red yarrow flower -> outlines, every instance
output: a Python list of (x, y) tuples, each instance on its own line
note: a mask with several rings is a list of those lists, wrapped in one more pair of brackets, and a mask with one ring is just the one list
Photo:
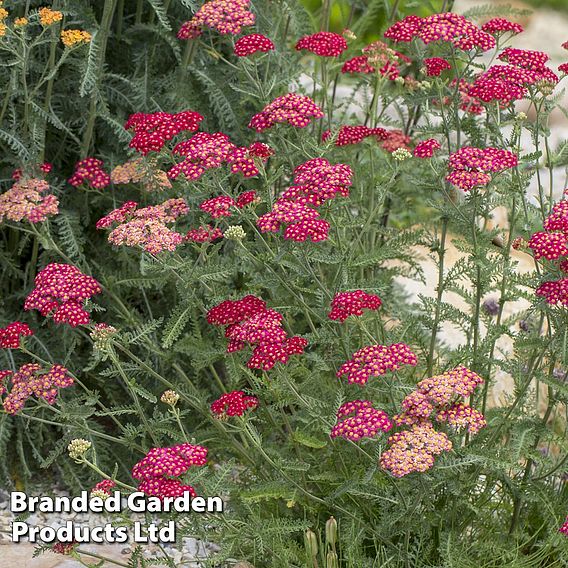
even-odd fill
[(341, 437), (354, 442), (366, 437), (370, 438), (374, 437), (381, 431), (386, 432), (390, 430), (393, 425), (388, 416), (384, 411), (374, 408), (372, 402), (367, 400), (357, 400), (345, 403), (338, 409), (336, 415), (338, 419), (330, 434), (330, 438)]
[(192, 229), (187, 232), (185, 236), (185, 240), (194, 242), (199, 243), (211, 242), (218, 239), (223, 238), (223, 234), (220, 228), (213, 228), (209, 225), (207, 225), (197, 228), (199, 229)]
[(83, 302), (102, 292), (101, 285), (92, 277), (84, 274), (74, 266), (66, 264), (53, 263), (48, 265), (37, 274), (35, 280), (35, 287), (25, 300), (24, 306), (25, 310), (37, 309), (44, 316), (53, 313), (53, 320), (57, 323), (67, 323), (72, 327), (88, 324), (90, 320), (90, 315), (84, 308)]
[(498, 18), (493, 18), (488, 21), (481, 27), (482, 31), (495, 35), (510, 31), (516, 34), (522, 33), (524, 31), (522, 26), (519, 24), (506, 19), (497, 17)]
[(227, 349), (228, 353), (239, 351), (250, 345), (253, 349), (252, 357), (248, 360), (247, 367), (255, 369), (270, 370), (278, 362), (287, 363), (291, 355), (303, 353), (304, 349), (307, 345), (307, 341), (300, 336), (289, 337), (282, 327), (283, 315), (273, 310), (267, 309), (266, 304), (263, 300), (252, 295), (248, 295), (240, 300), (227, 300), (210, 309), (207, 315), (207, 322), (216, 325), (227, 325), (225, 335), (230, 340)]
[(104, 479), (96, 484), (92, 489), (90, 493), (97, 492), (101, 492), (106, 494), (110, 496), (111, 494), (111, 490), (116, 486), (116, 482), (110, 479)]
[(389, 346), (381, 345), (375, 345), (364, 347), (353, 354), (352, 358), (341, 366), (336, 374), (340, 379), (343, 375), (347, 375), (347, 382), (365, 385), (371, 377), (377, 377), (385, 374), (389, 371), (396, 371), (404, 365), (416, 366), (417, 362), (417, 357), (405, 343), (397, 343)]
[(297, 43), (295, 47), (296, 50), (306, 50), (323, 57), (337, 57), (347, 49), (347, 44), (345, 38), (337, 33), (322, 31), (314, 34), (302, 37)]
[(451, 42), (456, 48), (467, 51), (477, 48), (481, 51), (487, 51), (494, 48), (496, 44), (494, 37), (468, 20), (463, 16), (453, 13), (439, 13), (423, 18), (413, 15), (408, 16), (389, 27), (383, 36), (395, 42), (409, 42), (418, 37), (426, 44), (438, 41)]
[(270, 128), (278, 123), (287, 123), (297, 128), (303, 128), (310, 124), (312, 119), (318, 119), (324, 116), (323, 112), (312, 99), (306, 96), (298, 95), (294, 93), (289, 93), (275, 99), (270, 103), (259, 113), (253, 116), (248, 125), (248, 127), (260, 132)]
[(234, 47), (234, 54), (240, 57), (245, 57), (260, 52), (266, 53), (275, 49), (274, 43), (264, 35), (255, 33), (256, 34), (245, 35), (237, 40)]
[(144, 156), (151, 152), (158, 152), (164, 147), (165, 143), (184, 131), (197, 131), (204, 116), (190, 110), (186, 110), (179, 113), (173, 114), (163, 112), (149, 113), (136, 113), (130, 116), (125, 124), (125, 129), (133, 131), (134, 135), (129, 145)]
[(567, 515), (565, 523), (560, 527), (559, 532), (567, 536), (568, 536), (568, 517)]
[(533, 234), (528, 242), (528, 247), (532, 249), (533, 255), (536, 259), (545, 258), (548, 260), (557, 260), (557, 259), (568, 255), (568, 237), (566, 233), (558, 232), (537, 232)]
[(0, 328), (0, 348), (17, 349), (20, 347), (20, 338), (24, 336), (32, 336), (34, 334), (28, 324), (16, 321), (9, 324), (4, 328)]
[[(335, 139), (335, 145), (341, 147), (341, 146), (350, 145), (361, 143), (365, 139), (373, 136), (383, 141), (387, 136), (387, 131), (382, 128), (371, 128), (364, 125), (341, 125)], [(322, 136), (322, 140), (325, 141), (331, 137), (332, 133), (330, 130), (325, 130)]]
[(413, 151), (413, 156), (420, 158), (429, 158), (433, 156), (435, 152), (441, 148), (441, 144), (435, 139), (428, 139), (418, 143), (415, 147)]
[(380, 299), (377, 295), (367, 293), (362, 290), (357, 290), (350, 292), (345, 292), (337, 293), (332, 300), (331, 309), (328, 315), (330, 319), (344, 322), (350, 315), (359, 316), (363, 315), (363, 309), (373, 310), (377, 310), (381, 307), (382, 303)]
[(110, 184), (110, 175), (104, 171), (102, 160), (90, 157), (77, 162), (73, 175), (69, 178), (68, 183), (75, 187), (85, 184), (94, 189), (102, 189)]
[(208, 449), (202, 446), (185, 443), (170, 447), (160, 448), (152, 448), (143, 459), (134, 466), (132, 472), (133, 478), (140, 481), (138, 489), (149, 495), (161, 498), (168, 497), (179, 497), (188, 491), (193, 498), (197, 494), (191, 485), (184, 485), (176, 478), (184, 474), (192, 467), (206, 465)]
[(206, 200), (199, 205), (200, 209), (210, 214), (213, 219), (221, 217), (230, 217), (231, 215), (230, 208), (237, 205), (234, 199), (225, 195)]
[(242, 391), (233, 391), (223, 395), (211, 404), (211, 410), (213, 414), (222, 419), (235, 416), (242, 416), (249, 410), (255, 409), (258, 406), (259, 402), (256, 397), (247, 395)]
[(207, 27), (216, 31), (223, 35), (237, 35), (241, 33), (243, 27), (248, 27), (254, 25), (255, 21), (255, 15), (249, 11), (250, 0), (212, 0), (205, 3), (195, 14), (192, 19), (184, 23), (178, 32), (177, 37), (180, 39), (192, 39), (202, 34), (202, 28)]
[(558, 70), (563, 73), (568, 74), (568, 63), (564, 63), (560, 65), (559, 64)]
[(426, 76), (438, 76), (445, 70), (451, 69), (451, 64), (446, 60), (442, 58), (438, 57), (424, 59), (424, 63), (426, 70)]

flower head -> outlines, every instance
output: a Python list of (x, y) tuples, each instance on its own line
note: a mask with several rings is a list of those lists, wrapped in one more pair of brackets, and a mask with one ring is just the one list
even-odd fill
[(178, 32), (177, 37), (180, 39), (191, 39), (199, 36), (202, 32), (202, 28), (207, 27), (217, 31), (223, 35), (237, 35), (241, 33), (242, 28), (254, 25), (255, 17), (253, 13), (249, 11), (250, 0), (212, 0), (205, 3), (195, 14), (192, 19), (184, 23)]
[(53, 320), (57, 323), (68, 323), (72, 328), (82, 324), (88, 324), (90, 320), (90, 314), (84, 309), (83, 302), (102, 291), (101, 285), (92, 277), (84, 274), (74, 266), (66, 264), (53, 263), (48, 265), (38, 273), (35, 279), (35, 287), (25, 300), (24, 306), (25, 310), (37, 309), (44, 317), (53, 312)]
[(69, 444), (67, 449), (70, 457), (75, 460), (80, 460), (88, 451), (92, 447), (92, 443), (87, 440), (78, 438), (80, 439), (73, 439)]
[(161, 402), (173, 407), (176, 405), (180, 398), (179, 394), (172, 390), (166, 390), (161, 396), (160, 398)]
[(215, 240), (223, 238), (223, 232), (218, 228), (214, 228), (209, 225), (205, 225), (200, 227), (196, 229), (192, 229), (187, 232), (185, 236), (185, 240), (194, 242), (199, 243), (211, 242)]
[(265, 302), (259, 298), (250, 295), (235, 301), (227, 300), (210, 309), (207, 315), (208, 322), (217, 325), (227, 325), (225, 336), (230, 339), (227, 349), (228, 353), (239, 351), (245, 348), (248, 343), (253, 349), (253, 353), (247, 364), (248, 368), (270, 370), (278, 362), (287, 363), (292, 354), (301, 354), (307, 345), (307, 341), (299, 336), (289, 337), (282, 327), (283, 316), (279, 312), (267, 308)]
[(415, 147), (413, 151), (413, 156), (420, 158), (429, 158), (433, 156), (435, 152), (441, 148), (441, 144), (435, 139), (428, 139), (418, 143)]
[(323, 57), (337, 57), (347, 49), (347, 44), (343, 36), (336, 33), (323, 31), (310, 35), (302, 37), (297, 43), (295, 47), (296, 50), (306, 50)]
[(62, 20), (63, 16), (62, 12), (55, 10), (53, 10), (47, 7), (43, 7), (38, 10), (40, 20), (40, 24), (45, 27), (50, 26)]
[(376, 295), (367, 293), (362, 290), (356, 290), (351, 292), (345, 292), (337, 293), (332, 300), (331, 309), (328, 315), (330, 319), (344, 322), (350, 315), (359, 316), (363, 315), (363, 309), (378, 310), (382, 304), (380, 298)]
[(74, 47), (76, 45), (90, 42), (92, 37), (90, 33), (83, 30), (71, 29), (66, 30), (62, 30), (60, 35), (62, 41), (64, 45), (68, 48)]
[(371, 401), (365, 400), (355, 400), (355, 401), (344, 403), (338, 410), (336, 414), (337, 418), (337, 422), (330, 434), (331, 438), (340, 437), (353, 441), (357, 441), (365, 437), (373, 438), (381, 431), (386, 432), (390, 430), (393, 425), (388, 416), (384, 411), (374, 408)]
[(426, 70), (426, 74), (429, 76), (439, 76), (444, 70), (451, 69), (451, 64), (446, 60), (442, 58), (438, 57), (424, 59), (424, 63)]
[(28, 324), (16, 321), (9, 324), (4, 328), (0, 328), (0, 348), (18, 349), (20, 346), (20, 338), (24, 336), (32, 336), (34, 334)]
[(406, 344), (402, 343), (397, 343), (389, 346), (381, 345), (374, 345), (365, 347), (355, 352), (350, 360), (343, 364), (337, 372), (338, 378), (347, 375), (348, 383), (356, 383), (361, 385), (365, 385), (371, 377), (375, 377), (383, 375), (390, 371), (396, 371), (404, 365), (416, 366), (417, 362), (416, 356)]
[(511, 32), (515, 34), (522, 33), (524, 28), (519, 24), (506, 19), (497, 17), (491, 19), (482, 25), (481, 29), (485, 32), (489, 33), (493, 35), (497, 35), (506, 32)]
[(266, 53), (275, 49), (274, 43), (264, 35), (255, 33), (253, 34), (243, 36), (235, 42), (234, 53), (239, 57), (245, 57), (260, 52)]
[(108, 241), (116, 245), (139, 246), (149, 253), (156, 254), (165, 250), (174, 251), (184, 240), (183, 235), (171, 230), (167, 225), (173, 223), (178, 217), (187, 213), (189, 209), (184, 199), (180, 198), (174, 198), (166, 201), (159, 205), (137, 209), (136, 202), (127, 202), (98, 221), (96, 225), (97, 229), (110, 227), (117, 222), (117, 226), (109, 234)]
[(259, 402), (256, 397), (247, 395), (242, 391), (232, 391), (221, 396), (221, 397), (211, 404), (211, 412), (221, 419), (236, 416), (242, 416), (249, 410), (253, 410), (258, 406)]
[(445, 422), (456, 429), (464, 428), (471, 434), (476, 434), (479, 430), (487, 425), (487, 423), (483, 415), (475, 409), (465, 404), (459, 403), (438, 412), (436, 419), (439, 422)]
[(116, 486), (116, 482), (110, 479), (104, 479), (96, 484), (91, 491), (91, 497), (98, 497), (104, 500), (108, 498), (111, 494), (111, 490)]
[(109, 185), (111, 180), (109, 174), (104, 171), (102, 160), (90, 157), (84, 159), (76, 163), (74, 173), (68, 181), (71, 186), (78, 187), (84, 183), (94, 189), (101, 189)]
[(433, 467), (436, 456), (452, 450), (452, 443), (444, 433), (435, 431), (431, 422), (426, 421), (412, 425), (410, 429), (395, 433), (387, 441), (389, 448), (381, 454), (380, 465), (385, 469), (389, 471), (396, 477), (402, 477), (414, 472), (425, 472)]
[(449, 42), (459, 49), (468, 51), (472, 49), (477, 49), (481, 51), (487, 51), (495, 47), (496, 43), (493, 36), (479, 28), (463, 16), (453, 13), (439, 13), (423, 18), (413, 15), (408, 16), (388, 28), (383, 36), (395, 42), (410, 42), (414, 38), (419, 38), (426, 44), (438, 41)]
[(25, 220), (33, 224), (44, 221), (49, 217), (58, 214), (59, 201), (54, 195), (46, 193), (49, 189), (49, 185), (45, 180), (36, 178), (21, 178), (7, 191), (0, 195), (0, 224), (5, 218), (11, 221), (20, 222)]
[(316, 104), (313, 100), (306, 96), (298, 95), (294, 93), (289, 93), (275, 99), (270, 103), (259, 113), (253, 116), (248, 126), (258, 132), (262, 132), (278, 123), (287, 123), (298, 128), (303, 128), (310, 124), (312, 118), (316, 119), (324, 117), (324, 113)]
[(173, 138), (180, 133), (186, 131), (196, 131), (203, 119), (203, 116), (191, 110), (186, 110), (179, 113), (172, 114), (164, 112), (148, 113), (136, 113), (130, 116), (124, 126), (126, 130), (131, 130), (134, 134), (129, 146), (143, 155), (147, 155), (150, 152), (155, 152), (159, 151), (164, 147), (165, 143)]
[(240, 241), (246, 238), (246, 233), (241, 225), (234, 225), (229, 227), (225, 230), (224, 237), (229, 240)]

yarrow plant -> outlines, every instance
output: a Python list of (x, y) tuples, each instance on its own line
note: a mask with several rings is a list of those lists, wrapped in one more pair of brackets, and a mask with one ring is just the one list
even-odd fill
[[(39, 493), (44, 479), (50, 490), (84, 491), (105, 501), (116, 491), (160, 498), (222, 497), (224, 514), (186, 515), (164, 511), (159, 520), (176, 524), (177, 543), (149, 557), (142, 543), (126, 554), (123, 563), (141, 568), (192, 562), (214, 566), (337, 568), (373, 566), (532, 568), (564, 567), (568, 548), (566, 485), (567, 442), (568, 198), (562, 173), (568, 163), (565, 146), (550, 135), (567, 68), (564, 62), (556, 71), (547, 52), (524, 49), (522, 11), (492, 4), (462, 14), (404, 3), (353, 2), (344, 21), (336, 3), (324, 2), (311, 16), (295, 1), (95, 2), (88, 14), (81, 3), (64, 0), (55, 6), (0, 7), (0, 49), (8, 65), (1, 66), (0, 292), (0, 487)], [(81, 543), (60, 543), (50, 549), (86, 563)], [(204, 555), (189, 559), (178, 555), (190, 540)], [(137, 520), (124, 513), (109, 520), (130, 526)]]

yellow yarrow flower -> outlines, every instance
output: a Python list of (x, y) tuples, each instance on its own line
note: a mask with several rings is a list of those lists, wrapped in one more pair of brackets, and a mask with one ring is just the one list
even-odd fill
[(66, 47), (72, 47), (80, 43), (89, 43), (91, 40), (91, 34), (85, 31), (81, 30), (76, 30), (71, 29), (67, 30), (63, 30), (61, 33), (61, 39), (63, 43)]
[(0, 37), (4, 36), (6, 33), (7, 28), (5, 24), (1, 22), (0, 23)]
[(42, 26), (47, 27), (53, 24), (62, 20), (63, 16), (62, 12), (51, 9), (47, 7), (41, 7), (39, 11), (40, 22)]
[(24, 17), (20, 17), (22, 18), (16, 18), (14, 21), (14, 25), (18, 27), (22, 27), (28, 24), (28, 19)]
[(1, 21), (5, 20), (8, 16), (9, 14), (7, 10), (3, 8), (0, 8), (0, 21)]

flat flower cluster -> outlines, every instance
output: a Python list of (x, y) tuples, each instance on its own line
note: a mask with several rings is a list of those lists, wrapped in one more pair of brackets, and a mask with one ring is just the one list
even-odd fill
[(123, 245), (131, 247), (139, 246), (151, 254), (156, 254), (165, 250), (174, 251), (184, 240), (184, 236), (170, 229), (167, 225), (173, 223), (179, 217), (188, 213), (189, 209), (183, 198), (172, 198), (158, 205), (137, 209), (138, 205), (136, 202), (127, 202), (100, 219), (96, 224), (97, 229), (107, 228), (116, 225), (107, 237), (109, 242), (118, 246)]
[(111, 180), (109, 175), (103, 168), (104, 163), (100, 159), (89, 157), (78, 162), (75, 166), (75, 171), (68, 181), (71, 186), (78, 187), (84, 184), (94, 189), (102, 189), (109, 185)]
[(48, 217), (59, 214), (59, 201), (54, 195), (47, 193), (49, 189), (49, 183), (43, 179), (33, 178), (21, 178), (7, 191), (0, 195), (0, 224), (5, 220), (20, 222), (25, 220), (33, 224), (45, 221)]
[[(564, 199), (555, 204), (549, 216), (544, 221), (544, 230), (533, 234), (528, 242), (528, 247), (533, 251), (533, 256), (537, 259), (545, 258), (556, 263), (559, 270), (564, 273), (568, 272), (568, 263), (566, 262), (568, 254), (568, 200)], [(548, 304), (568, 306), (568, 278), (563, 277), (556, 280), (543, 281), (536, 290), (536, 295), (544, 298)]]
[(344, 164), (330, 164), (325, 158), (314, 158), (298, 166), (294, 171), (294, 184), (285, 190), (281, 196), (275, 203), (271, 211), (258, 219), (257, 224), (261, 232), (277, 232), (283, 224), (287, 225), (283, 238), (302, 242), (309, 238), (313, 242), (319, 242), (327, 239), (330, 226), (328, 222), (320, 218), (320, 213), (312, 207), (320, 207), (325, 202), (338, 196), (348, 197), (350, 187), (352, 183), (352, 171), (350, 167)]
[(299, 95), (295, 93), (289, 93), (275, 99), (264, 108), (261, 112), (254, 115), (247, 126), (259, 132), (263, 132), (278, 123), (287, 123), (297, 128), (303, 128), (310, 124), (312, 119), (318, 119), (324, 116), (323, 112), (312, 99), (306, 96)]
[(38, 273), (35, 279), (35, 287), (25, 300), (24, 309), (28, 310), (37, 309), (42, 316), (53, 315), (53, 320), (57, 323), (66, 323), (73, 327), (90, 323), (90, 315), (84, 308), (84, 301), (100, 293), (102, 289), (99, 283), (93, 277), (83, 274), (77, 267), (67, 264), (53, 263), (48, 265)]
[(210, 242), (223, 238), (223, 233), (220, 228), (214, 228), (209, 225), (205, 225), (200, 227), (196, 229), (191, 229), (187, 232), (185, 236), (185, 240), (197, 243), (201, 243)]
[(0, 329), (0, 348), (17, 349), (20, 347), (20, 338), (26, 336), (32, 336), (34, 334), (28, 324), (16, 321), (9, 324), (5, 327)]
[(258, 406), (259, 402), (258, 398), (246, 394), (242, 391), (232, 391), (224, 394), (222, 396), (211, 404), (211, 412), (220, 419), (223, 420), (229, 417), (242, 416), (249, 410), (253, 410)]
[(132, 468), (132, 477), (139, 481), (138, 489), (151, 496), (156, 496), (162, 499), (166, 497), (179, 497), (188, 491), (192, 497), (196, 496), (195, 489), (190, 485), (184, 485), (178, 478), (194, 466), (205, 466), (207, 459), (207, 448), (201, 446), (184, 443), (169, 447), (152, 448), (143, 459)]
[(372, 402), (367, 400), (356, 400), (342, 404), (336, 413), (337, 421), (330, 434), (331, 438), (342, 437), (348, 440), (357, 441), (366, 437), (370, 438), (374, 437), (381, 431), (386, 432), (390, 430), (393, 425), (387, 414), (382, 410), (374, 408)]
[(184, 23), (178, 32), (177, 37), (180, 39), (193, 39), (202, 34), (203, 28), (209, 28), (215, 30), (223, 35), (237, 35), (241, 33), (242, 28), (254, 25), (255, 21), (255, 15), (249, 10), (250, 0), (211, 0), (203, 5), (195, 14), (192, 19)]
[(289, 337), (282, 327), (283, 317), (279, 312), (267, 308), (266, 302), (255, 296), (249, 295), (239, 300), (226, 300), (209, 310), (207, 314), (207, 321), (212, 325), (226, 325), (225, 336), (230, 340), (226, 351), (230, 353), (242, 350), (248, 345), (253, 348), (252, 356), (247, 363), (248, 368), (254, 369), (271, 370), (277, 362), (287, 363), (291, 355), (302, 354), (307, 344), (307, 340), (298, 336)]
[(366, 346), (354, 353), (351, 359), (343, 364), (337, 372), (339, 378), (346, 374), (349, 383), (356, 383), (361, 385), (365, 385), (371, 377), (377, 377), (385, 374), (390, 371), (396, 371), (404, 365), (416, 366), (417, 362), (416, 356), (406, 344), (402, 343), (397, 343), (388, 346), (382, 345), (378, 345)]
[(322, 31), (314, 34), (302, 37), (296, 44), (295, 48), (300, 51), (304, 49), (322, 57), (337, 57), (343, 53), (347, 48), (346, 40), (339, 34), (331, 32)]
[(330, 319), (344, 322), (350, 316), (362, 316), (364, 309), (371, 310), (377, 310), (381, 307), (382, 303), (379, 297), (374, 294), (369, 294), (361, 290), (356, 290), (351, 292), (342, 292), (335, 295), (332, 301), (331, 310), (328, 315)]
[(543, 82), (553, 85), (558, 82), (558, 78), (545, 64), (549, 58), (547, 54), (541, 52), (511, 48), (507, 48), (497, 58), (505, 61), (507, 65), (494, 65), (476, 77), (473, 83), (468, 89), (468, 95), (486, 103), (496, 101), (505, 106), (516, 100), (526, 97), (528, 93), (528, 86)]
[(452, 184), (466, 191), (473, 189), (474, 187), (485, 186), (491, 181), (491, 177), (490, 173), (497, 173), (515, 167), (518, 162), (517, 156), (510, 151), (502, 149), (489, 147), (485, 148), (479, 148), (468, 146), (464, 146), (449, 156), (449, 173), (445, 179)]
[(259, 170), (255, 160), (266, 161), (273, 152), (267, 145), (257, 142), (252, 144), (248, 147), (239, 147), (232, 143), (229, 137), (225, 134), (220, 132), (215, 133), (199, 132), (189, 139), (179, 143), (173, 148), (173, 153), (185, 158), (168, 171), (168, 177), (175, 179), (182, 173), (188, 180), (198, 180), (206, 171), (218, 168), (227, 163), (233, 173), (240, 173), (245, 177), (253, 177), (259, 174)]
[(125, 130), (131, 130), (134, 134), (129, 146), (143, 155), (146, 155), (151, 152), (158, 152), (164, 147), (165, 143), (184, 131), (197, 131), (203, 118), (200, 114), (190, 110), (187, 110), (173, 114), (164, 112), (148, 113), (136, 113), (130, 116), (124, 126)]
[(239, 57), (246, 57), (254, 54), (258, 52), (266, 53), (275, 49), (274, 43), (264, 35), (255, 33), (244, 36), (238, 39), (235, 43), (234, 50), (234, 54)]
[(427, 44), (439, 41), (452, 43), (456, 48), (468, 51), (472, 49), (477, 49), (481, 51), (487, 51), (495, 47), (496, 43), (494, 37), (478, 27), (463, 16), (453, 13), (441, 13), (422, 18), (414, 15), (410, 15), (390, 26), (383, 36), (397, 43), (402, 42), (409, 42), (416, 38)]
[(9, 414), (17, 414), (25, 405), (28, 399), (34, 396), (39, 399), (43, 399), (50, 405), (54, 404), (58, 396), (59, 389), (69, 387), (73, 385), (74, 381), (65, 367), (56, 364), (47, 369), (42, 369), (41, 365), (34, 363), (29, 363), (21, 366), (17, 372), (7, 371), (0, 371), (0, 377), (5, 378), (9, 376), (11, 377), (12, 388), (4, 400), (3, 403), (4, 410)]
[(132, 183), (140, 183), (142, 190), (147, 192), (160, 191), (173, 187), (165, 172), (158, 168), (156, 162), (152, 159), (146, 159), (142, 157), (137, 157), (117, 166), (110, 172), (110, 181), (116, 185), (122, 185)]

